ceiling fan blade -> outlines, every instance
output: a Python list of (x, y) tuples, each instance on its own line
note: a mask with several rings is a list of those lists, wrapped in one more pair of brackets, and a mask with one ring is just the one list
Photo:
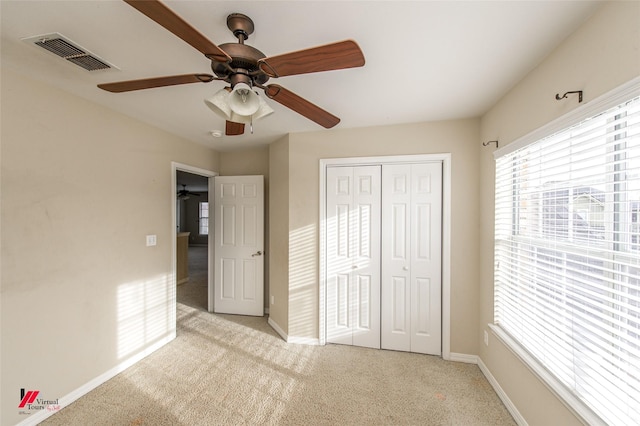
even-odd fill
[(200, 82), (207, 83), (215, 79), (212, 75), (206, 74), (189, 74), (185, 75), (182, 75), (133, 80), (110, 83), (99, 84), (98, 87), (109, 92), (118, 93), (152, 88), (176, 85), (194, 83)]
[(165, 5), (159, 1), (155, 0), (123, 0), (128, 4), (183, 40), (211, 59), (214, 59), (221, 62), (230, 62), (232, 59), (229, 55), (208, 39)]
[(238, 123), (230, 121), (226, 121), (226, 125), (225, 134), (228, 136), (242, 135), (244, 132), (245, 124), (241, 123)]
[(265, 92), (268, 97), (300, 114), (326, 128), (332, 128), (340, 122), (340, 119), (312, 103), (277, 84), (271, 84), (266, 87)]
[(258, 63), (261, 70), (271, 77), (278, 77), (301, 74), (357, 67), (362, 67), (365, 63), (365, 59), (361, 50), (355, 41), (351, 40), (343, 41), (307, 49), (270, 57), (260, 59)]

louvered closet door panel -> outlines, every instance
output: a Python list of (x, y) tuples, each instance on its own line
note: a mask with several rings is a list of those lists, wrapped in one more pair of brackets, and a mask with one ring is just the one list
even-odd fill
[(380, 348), (380, 166), (363, 166), (361, 167), (335, 167), (327, 169), (327, 283), (326, 325), (328, 342)]

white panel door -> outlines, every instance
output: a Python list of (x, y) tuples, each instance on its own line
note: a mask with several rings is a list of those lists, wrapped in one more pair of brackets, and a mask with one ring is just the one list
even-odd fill
[(411, 290), (410, 286), (411, 278), (411, 222), (410, 218), (411, 206), (411, 171), (410, 166), (402, 165), (385, 165), (382, 170), (382, 194), (383, 202), (382, 213), (384, 220), (382, 227), (382, 234), (385, 242), (382, 246), (382, 267), (381, 346), (384, 349), (411, 351), (411, 309), (410, 300)]
[(411, 351), (435, 355), (440, 355), (442, 350), (441, 316), (442, 308), (442, 263), (441, 259), (442, 237), (442, 163), (428, 163), (411, 165), (412, 195), (411, 226), (412, 230), (411, 247)]
[(382, 247), (382, 267), (381, 348), (441, 355), (441, 254), (442, 168), (441, 163), (401, 165), (384, 165), (382, 169), (382, 184), (383, 218), (382, 233), (385, 243)]
[(214, 180), (214, 284), (214, 312), (258, 316), (264, 315), (264, 195), (263, 176), (216, 176)]
[(361, 167), (335, 167), (327, 169), (327, 227), (327, 288), (326, 325), (328, 342), (376, 348), (380, 346), (380, 166), (363, 166)]
[(327, 168), (326, 180), (327, 202), (326, 201), (327, 263), (326, 310), (326, 330), (327, 342), (351, 345), (353, 343), (351, 309), (350, 305), (352, 300), (351, 289), (352, 260), (351, 241), (353, 233), (351, 226), (351, 216), (353, 193), (353, 167), (348, 167)]

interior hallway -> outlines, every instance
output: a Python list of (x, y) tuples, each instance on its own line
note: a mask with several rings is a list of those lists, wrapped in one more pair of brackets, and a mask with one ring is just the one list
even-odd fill
[(208, 268), (207, 258), (208, 246), (189, 246), (188, 254), (189, 274), (189, 280), (185, 283), (177, 286), (177, 302), (202, 311), (207, 311), (207, 299), (208, 295), (207, 282), (207, 266)]

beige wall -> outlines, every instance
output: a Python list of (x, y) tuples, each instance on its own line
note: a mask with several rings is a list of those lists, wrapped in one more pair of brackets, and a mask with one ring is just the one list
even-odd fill
[(274, 322), (284, 333), (288, 333), (289, 263), (289, 135), (269, 145), (270, 178), (271, 186), (269, 205), (270, 223), (269, 231), (270, 273), (270, 286), (269, 295), (273, 297), (274, 303), (270, 303), (270, 321)]
[(269, 146), (260, 146), (262, 147), (246, 148), (238, 151), (220, 152), (219, 171), (220, 175), (226, 176), (237, 175), (264, 175), (267, 182), (269, 174)]
[[(576, 96), (562, 101), (554, 100), (555, 94), (573, 90), (584, 90), (584, 102), (588, 102), (640, 74), (640, 2), (612, 2), (605, 5), (584, 25), (563, 43), (532, 72), (515, 87), (482, 118), (481, 133), (483, 141), (499, 139), (501, 147), (577, 107)], [(490, 335), (489, 347), (479, 344), (479, 355), (526, 420), (531, 425), (563, 425), (580, 424), (577, 418), (494, 336)], [(481, 151), (481, 170), (480, 207), (481, 229), (479, 250), (480, 256), (480, 322), (476, 337), (481, 342), (483, 330), (488, 330), (487, 324), (493, 321), (493, 272), (494, 184), (495, 168), (492, 154), (493, 149), (486, 148)]]
[(264, 307), (268, 309), (269, 285), (269, 274), (270, 250), (268, 250), (269, 244), (269, 149), (268, 146), (249, 148), (240, 151), (222, 152), (219, 154), (220, 158), (219, 163), (219, 172), (221, 176), (264, 175), (264, 207), (265, 211), (264, 224), (264, 249), (265, 253), (264, 266)]
[[(176, 229), (171, 220), (171, 203), (176, 187), (171, 187), (172, 161), (212, 170), (218, 167), (217, 153), (68, 94), (2, 69), (1, 104), (1, 258), (2, 412), (1, 425), (15, 424), (26, 417), (18, 414), (17, 404), (20, 388), (39, 390), (41, 398), (54, 399), (62, 397), (175, 333), (175, 290), (172, 273), (172, 236)], [(145, 247), (146, 234), (157, 234), (157, 247)]]
[[(319, 282), (319, 160), (325, 158), (376, 156), (411, 154), (452, 153), (451, 282), (451, 352), (477, 353), (478, 288), (479, 256), (477, 249), (479, 238), (477, 207), (479, 203), (479, 165), (477, 160), (479, 153), (479, 119), (465, 120), (412, 124), (359, 129), (327, 131), (290, 135), (288, 153), (284, 148), (277, 158), (279, 162), (288, 155), (289, 208), (288, 212), (289, 276), (288, 284), (289, 298), (288, 336), (313, 339), (319, 337), (318, 298)], [(281, 218), (272, 216), (272, 224)]]

